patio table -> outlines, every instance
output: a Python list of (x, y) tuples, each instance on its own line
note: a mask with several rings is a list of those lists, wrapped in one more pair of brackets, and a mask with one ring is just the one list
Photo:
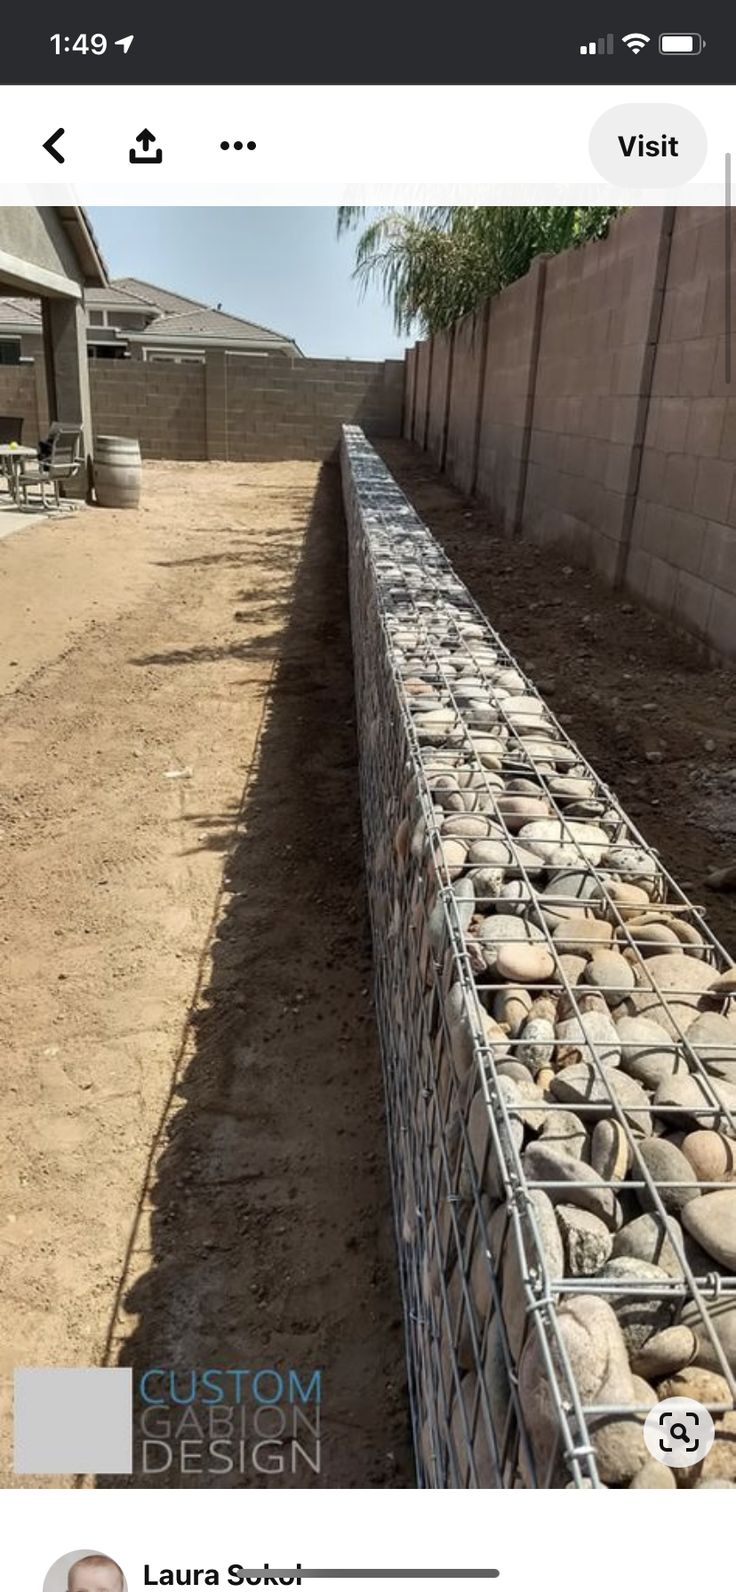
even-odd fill
[(7, 477), (11, 495), (16, 503), (20, 503), (20, 466), (22, 459), (37, 458), (37, 452), (35, 448), (20, 445), (2, 444), (0, 448), (0, 468)]

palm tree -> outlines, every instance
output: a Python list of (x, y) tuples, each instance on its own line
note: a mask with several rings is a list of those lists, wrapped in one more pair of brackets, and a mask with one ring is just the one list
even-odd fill
[[(397, 333), (409, 333), (416, 327), (430, 335), (454, 322), (487, 298), (526, 273), (537, 254), (562, 250), (605, 235), (617, 207), (460, 207), (386, 208), (367, 224), (357, 242), (354, 275), (364, 289), (377, 280), (393, 310)], [(338, 210), (338, 234), (355, 229), (366, 216), (365, 208), (343, 207)]]

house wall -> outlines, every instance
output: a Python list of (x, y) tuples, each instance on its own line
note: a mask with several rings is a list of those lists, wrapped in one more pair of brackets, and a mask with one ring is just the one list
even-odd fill
[[(400, 435), (403, 388), (402, 361), (313, 360), (275, 355), (253, 361), (209, 351), (205, 363), (184, 365), (151, 363), (135, 360), (91, 361), (89, 369), (94, 434), (124, 435), (139, 438), (144, 458), (260, 460), (286, 458), (329, 458), (338, 448), (341, 423), (356, 421), (373, 437)], [(44, 371), (40, 359), (32, 366), (0, 367), (0, 413), (24, 416), (24, 439), (33, 443), (47, 427)]]
[[(527, 276), (489, 301), (484, 371), (478, 373), (479, 343), (467, 318), (454, 329), (453, 358), (448, 362), (451, 332), (416, 346), (414, 438), (464, 491), (475, 490), (502, 529), (560, 549), (563, 557), (589, 565), (615, 585), (626, 587), (708, 644), (720, 656), (736, 658), (736, 398), (726, 378), (724, 210), (652, 207), (629, 210), (616, 220), (605, 240), (536, 261)], [(426, 439), (422, 419), (422, 368), (432, 369)], [(449, 372), (449, 414), (445, 454), (441, 438)], [(736, 370), (736, 338), (730, 360)]]

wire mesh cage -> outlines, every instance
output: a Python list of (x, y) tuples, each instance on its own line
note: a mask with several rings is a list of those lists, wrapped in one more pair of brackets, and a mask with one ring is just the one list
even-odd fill
[[(715, 1473), (732, 1479), (736, 1382), (736, 1180), (736, 979), (727, 955), (502, 643), (361, 430), (347, 425), (342, 441), (365, 854), (418, 1485), (437, 1488), (659, 1486), (642, 1433), (648, 1409), (676, 1392), (701, 1399), (716, 1422)], [(707, 1462), (678, 1473), (678, 1485), (704, 1485)]]

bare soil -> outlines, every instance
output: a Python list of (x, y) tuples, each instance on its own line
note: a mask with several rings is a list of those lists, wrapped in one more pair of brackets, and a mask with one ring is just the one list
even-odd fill
[(689, 897), (703, 907), (712, 930), (732, 956), (736, 957), (736, 894), (715, 893), (704, 885), (708, 870), (736, 861), (736, 674), (712, 663), (697, 643), (627, 594), (615, 593), (589, 570), (567, 564), (558, 551), (504, 536), (478, 501), (465, 497), (438, 472), (425, 455), (403, 441), (379, 444), (386, 462), (508, 648), (514, 653), (597, 772), (617, 795), (632, 819)]
[[(323, 1369), (322, 1468), (274, 1476), (157, 1475), (153, 1486), (413, 1487), (378, 1050), (371, 1008), (370, 946), (363, 887), (343, 521), (336, 467), (282, 462), (276, 465), (146, 465), (144, 505), (133, 514), (88, 510), (71, 520), (38, 523), (1, 544), (0, 734), (1, 930), (7, 972), (0, 993), (0, 1229), (2, 1370), (21, 1364)], [(7, 1485), (71, 1486), (74, 1477), (12, 1478), (5, 1423)]]

